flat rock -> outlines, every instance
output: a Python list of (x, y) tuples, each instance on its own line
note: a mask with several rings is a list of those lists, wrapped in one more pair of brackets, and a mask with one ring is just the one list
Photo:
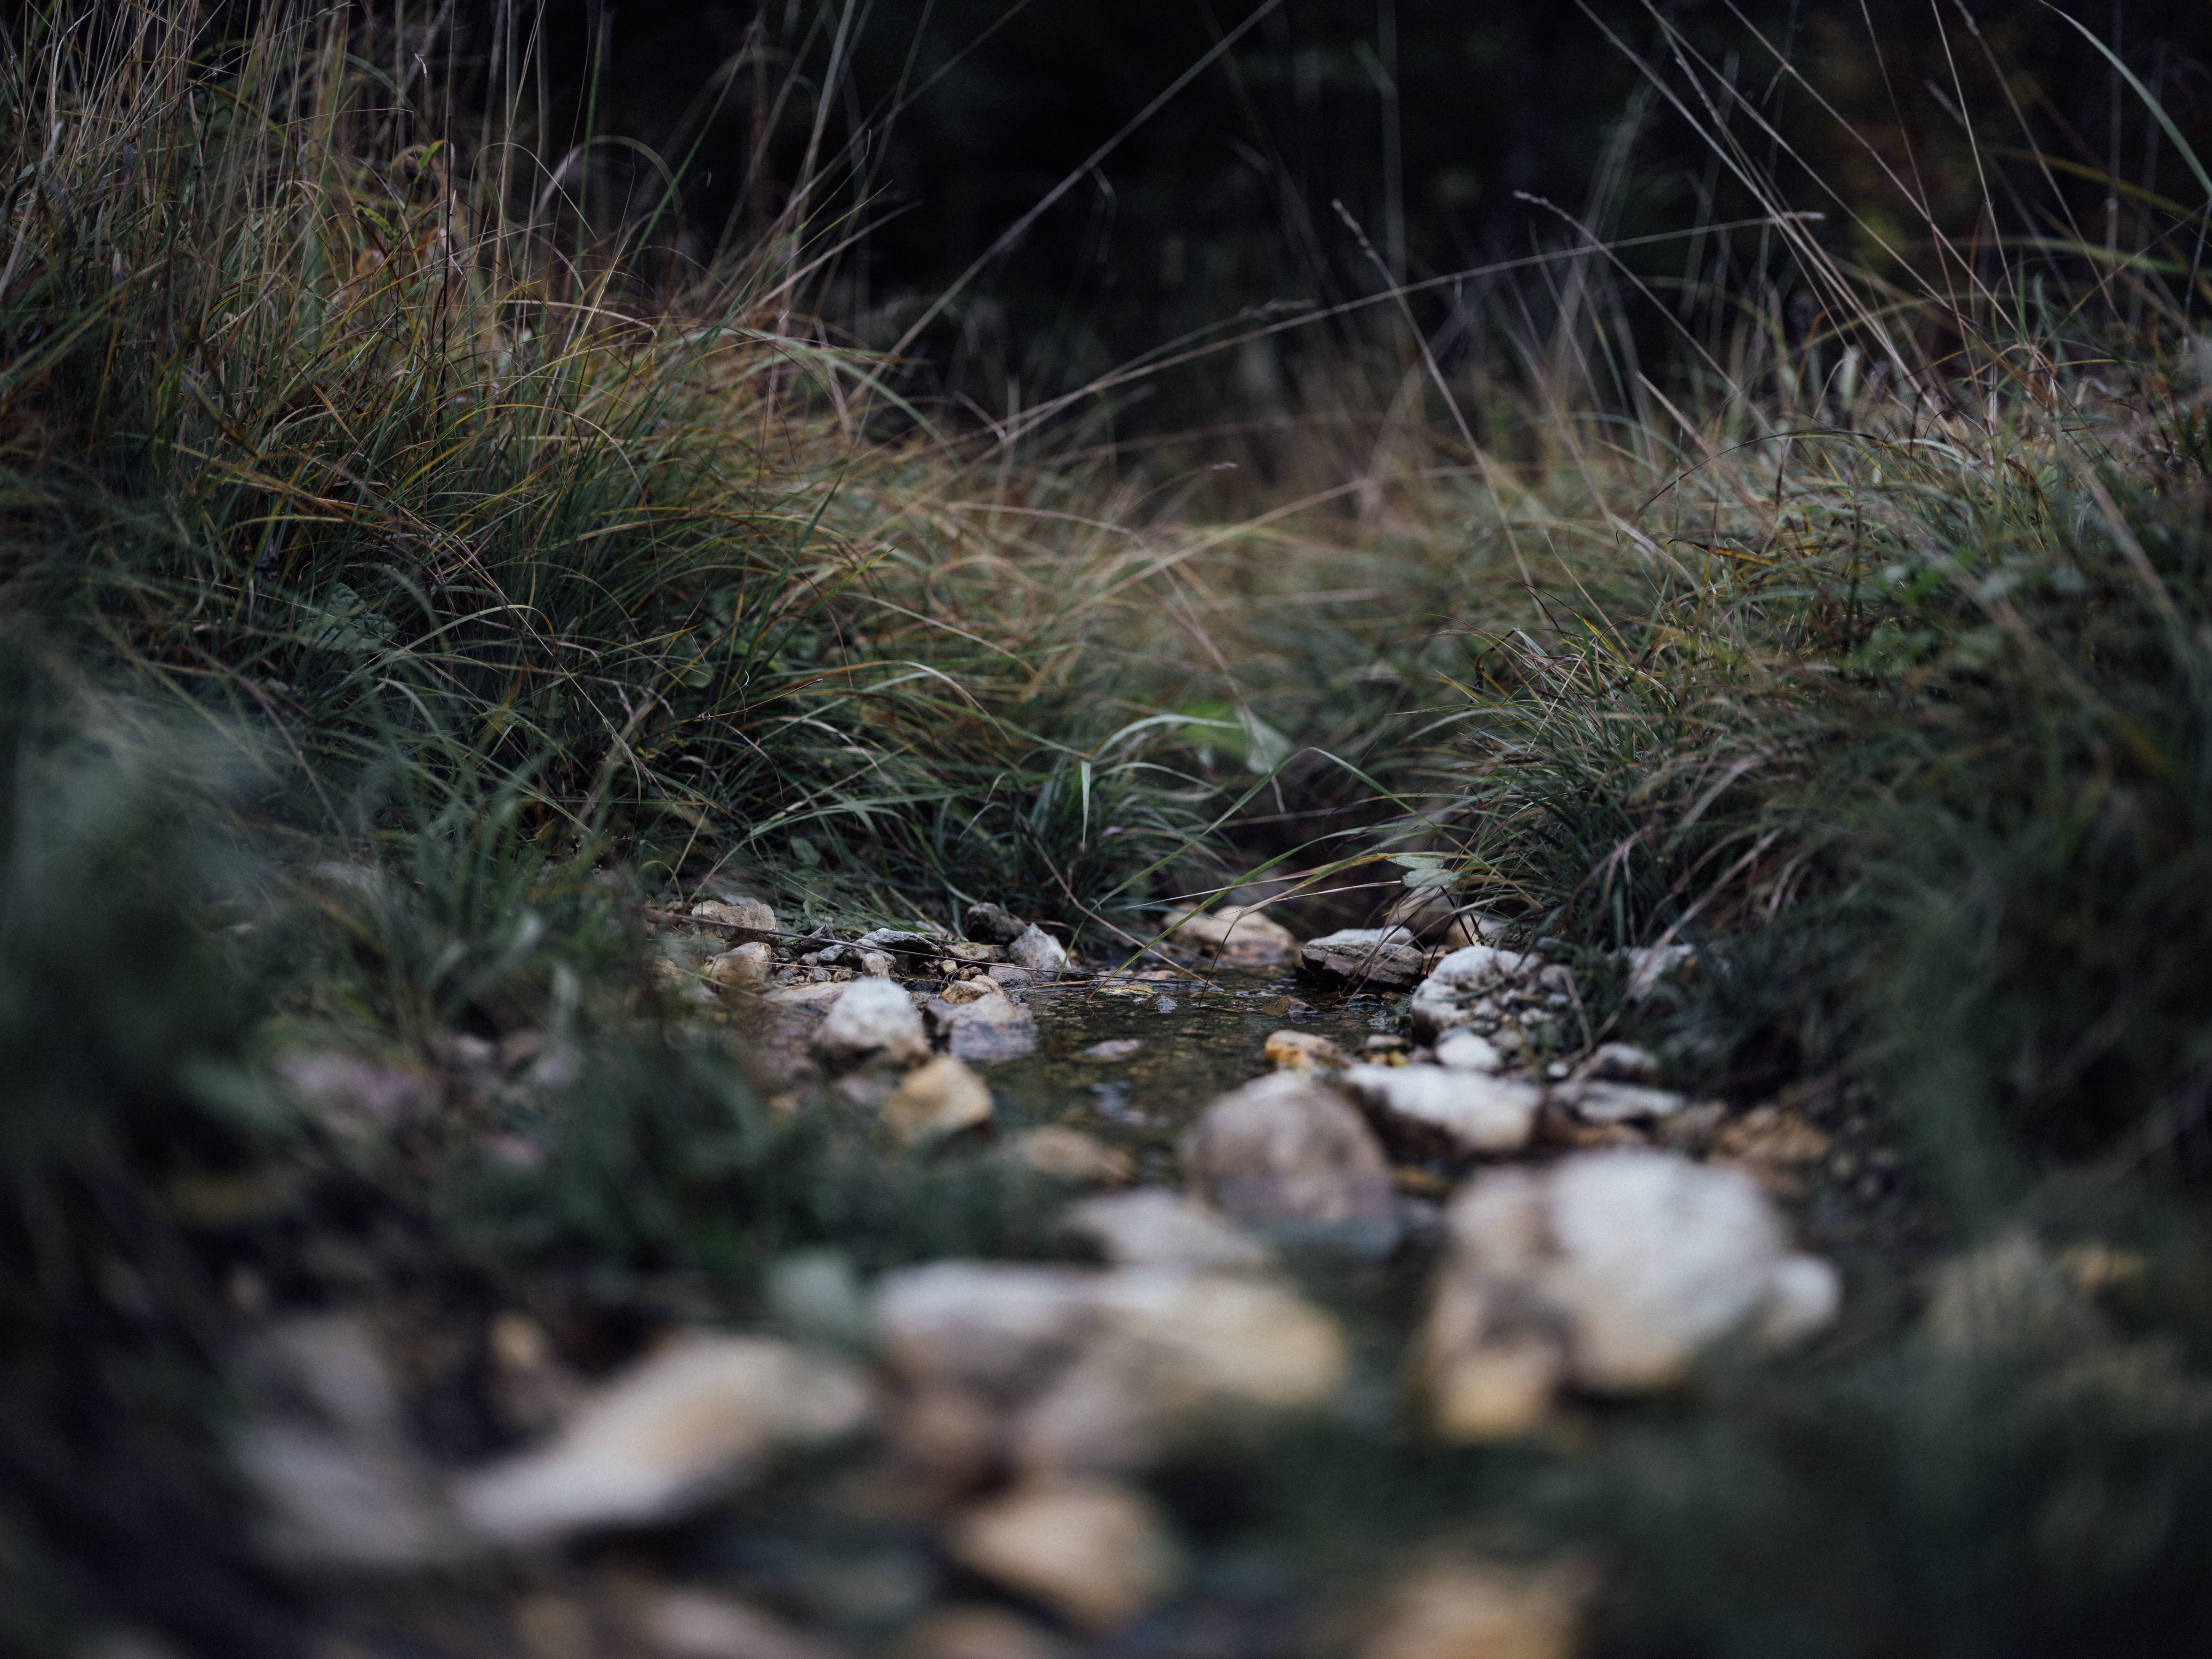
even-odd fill
[(1344, 1073), (1345, 1086), (1362, 1104), (1385, 1139), (1420, 1152), (1459, 1156), (1508, 1154), (1523, 1150), (1530, 1140), (1544, 1097), (1542, 1087), (1534, 1082), (1437, 1065), (1394, 1066), (1363, 1064)]
[(453, 1490), (458, 1512), (477, 1533), (502, 1545), (536, 1545), (582, 1531), (660, 1524), (746, 1480), (776, 1449), (835, 1441), (860, 1426), (867, 1413), (867, 1386), (851, 1369), (787, 1343), (755, 1336), (686, 1339), (655, 1352), (596, 1392), (549, 1445), (501, 1462), (456, 1481)]
[(939, 999), (926, 1004), (923, 1011), (931, 1033), (954, 1055), (970, 1063), (987, 1063), (1017, 1059), (1031, 1052), (1036, 1043), (1036, 1020), (1032, 1010), (1001, 994), (981, 996), (957, 1005)]
[(1347, 1229), (1383, 1247), (1395, 1237), (1396, 1212), (1388, 1165), (1370, 1129), (1337, 1092), (1310, 1077), (1286, 1071), (1256, 1079), (1209, 1103), (1182, 1139), (1179, 1151), (1185, 1176), (1199, 1195), (1240, 1224), (1303, 1230), (1316, 1227)]
[(913, 1146), (942, 1138), (991, 1121), (994, 1107), (988, 1089), (961, 1058), (949, 1054), (934, 1058), (908, 1072), (879, 1108), (880, 1121), (903, 1145)]
[(899, 1061), (925, 1059), (930, 1049), (921, 1014), (906, 992), (890, 980), (864, 977), (843, 987), (814, 1037), (815, 1046), (825, 1057), (850, 1063), (878, 1054)]
[(1472, 1003), (1501, 991), (1534, 986), (1547, 965), (1540, 957), (1477, 943), (1450, 952), (1416, 986), (1408, 1009), (1415, 1036), (1432, 1043), (1444, 1032), (1467, 1024), (1474, 1018)]
[(1290, 961), (1298, 951), (1298, 941), (1288, 929), (1267, 916), (1261, 906), (1228, 906), (1203, 913), (1185, 909), (1170, 913), (1167, 919), (1170, 944), (1180, 950), (1230, 966), (1267, 966)]
[(1066, 971), (1071, 961), (1063, 945), (1033, 923), (1003, 947), (1009, 963), (1036, 974), (1055, 975)]
[(1382, 929), (1343, 929), (1307, 942), (1299, 951), (1297, 968), (1300, 975), (1328, 984), (1403, 988), (1414, 985), (1421, 977), (1424, 957), (1410, 933), (1401, 927)]
[(1634, 1084), (1595, 1079), (1586, 1081), (1564, 1085), (1553, 1091), (1553, 1097), (1584, 1122), (1604, 1125), (1642, 1121), (1658, 1121), (1671, 1118), (1685, 1107), (1687, 1099), (1679, 1093)]
[(1048, 1480), (1024, 1484), (969, 1511), (954, 1522), (945, 1540), (949, 1553), (966, 1568), (1042, 1603), (1080, 1628), (1100, 1632), (1121, 1626), (1170, 1595), (1182, 1578), (1181, 1557), (1163, 1518), (1149, 1498), (1129, 1486), (1107, 1481)]
[(1100, 1244), (1111, 1261), (1120, 1266), (1174, 1268), (1194, 1271), (1257, 1269), (1272, 1264), (1274, 1254), (1264, 1243), (1226, 1224), (1212, 1212), (1164, 1188), (1149, 1188), (1086, 1200), (1073, 1206), (1066, 1214), (1069, 1227)]
[[(1504, 1364), (1533, 1378), (1543, 1373), (1547, 1351), (1559, 1377), (1594, 1391), (1632, 1395), (1676, 1383), (1705, 1346), (1741, 1329), (1789, 1341), (1833, 1317), (1839, 1281), (1826, 1262), (1789, 1253), (1781, 1224), (1760, 1188), (1747, 1177), (1662, 1152), (1624, 1150), (1576, 1154), (1543, 1172), (1514, 1168), (1483, 1175), (1455, 1199), (1446, 1216), (1452, 1249), (1441, 1267), (1418, 1352), (1432, 1402), (1480, 1396)], [(1481, 1413), (1463, 1408), (1459, 1429), (1473, 1437)]]

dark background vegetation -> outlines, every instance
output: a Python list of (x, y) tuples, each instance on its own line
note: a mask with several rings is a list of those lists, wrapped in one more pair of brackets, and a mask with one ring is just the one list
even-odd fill
[[(1183, 336), (1268, 302), (1330, 305), (1380, 291), (1383, 264), (1415, 283), (1484, 266), (1575, 235), (1535, 195), (1610, 236), (1670, 232), (1757, 210), (1698, 135), (1645, 90), (1630, 51), (1667, 70), (1655, 11), (1635, 0), (1475, 4), (1465, 0), (1284, 0), (997, 256), (912, 348), (930, 367), (915, 378), (988, 416), (1084, 384)], [(808, 94), (837, 53), (850, 68), (823, 120), (822, 235), (853, 244), (830, 268), (820, 309), (869, 345), (886, 346), (1048, 193), (1252, 13), (1237, 0), (1132, 0), (1112, 5), (972, 0), (859, 0), (848, 9), (768, 1), (620, 7), (557, 0), (544, 11), (547, 131), (631, 135), (687, 167), (681, 246), (695, 257), (775, 217), (802, 170), (817, 120)], [(2186, 197), (2186, 173), (2129, 90), (2057, 14), (2034, 0), (1960, 6), (1955, 0), (1691, 0), (1662, 9), (1738, 88), (1740, 129), (1775, 128), (1754, 149), (1802, 208), (1836, 189), (1907, 260), (1926, 240), (1886, 188), (1885, 163), (1962, 245), (1989, 238), (1983, 202), (2040, 149), (2031, 216), (2051, 237), (2134, 246), (2136, 212), (2098, 174)], [(1360, 325), (1349, 321), (1167, 377), (1124, 425), (1149, 429), (1312, 405)], [(2194, 0), (2094, 0), (2069, 9), (2108, 40), (2187, 131), (2212, 116), (2212, 11)], [(1785, 275), (1771, 237), (1679, 239), (1630, 256), (1656, 282), (1734, 292)], [(1482, 354), (1485, 302), (1507, 284), (1476, 277), (1416, 300), (1447, 361)], [(1888, 275), (1899, 263), (1832, 211), (1823, 234), (1837, 252)], [(601, 150), (614, 198), (651, 185), (630, 151)], [(1374, 245), (1364, 252), (1333, 205), (1340, 200)]]

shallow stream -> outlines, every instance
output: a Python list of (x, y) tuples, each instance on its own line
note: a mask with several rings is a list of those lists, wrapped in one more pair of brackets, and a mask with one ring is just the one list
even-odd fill
[(1367, 1036), (1393, 1029), (1403, 998), (1395, 994), (1328, 992), (1295, 980), (1288, 967), (1103, 975), (1088, 981), (1026, 989), (1022, 995), (1038, 1017), (1038, 1044), (1024, 1059), (981, 1066), (1002, 1122), (1015, 1128), (1059, 1123), (1089, 1132), (1133, 1156), (1146, 1177), (1170, 1180), (1173, 1143), (1205, 1103), (1218, 1094), (1267, 1072), (1264, 1042), (1274, 1031), (1291, 1027), (1329, 1037), (1356, 1054)]

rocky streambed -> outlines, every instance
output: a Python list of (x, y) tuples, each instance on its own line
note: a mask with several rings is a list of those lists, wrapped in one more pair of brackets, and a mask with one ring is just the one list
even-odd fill
[[(1352, 1589), (1303, 1582), (1293, 1561), (1213, 1550), (1160, 1483), (1194, 1461), (1268, 1461), (1283, 1438), (1320, 1431), (1444, 1449), (1552, 1443), (1565, 1425), (1677, 1389), (1707, 1354), (1780, 1352), (1848, 1315), (1850, 1279), (1803, 1230), (1850, 1253), (1871, 1152), (1785, 1101), (1739, 1111), (1673, 1090), (1650, 1053), (1591, 1038), (1571, 972), (1473, 933), (1426, 945), (1399, 928), (1295, 939), (1257, 911), (1188, 918), (1156, 950), (1078, 963), (1048, 929), (981, 905), (957, 939), (936, 929), (786, 929), (759, 900), (728, 896), (655, 914), (658, 984), (683, 1021), (724, 1030), (763, 1072), (777, 1114), (848, 1113), (916, 1158), (993, 1145), (1066, 1188), (1066, 1260), (924, 1261), (865, 1279), (836, 1251), (797, 1252), (772, 1270), (769, 1316), (754, 1329), (666, 1322), (625, 1365), (587, 1377), (526, 1312), (498, 1315), (485, 1340), (490, 1392), (538, 1426), (489, 1460), (441, 1460), (409, 1428), (399, 1362), (370, 1322), (339, 1312), (275, 1322), (252, 1346), (237, 1459), (273, 1515), (266, 1547), (293, 1567), (398, 1583), (495, 1569), (518, 1582), (516, 1639), (537, 1659), (639, 1650), (708, 1659), (786, 1659), (883, 1650), (920, 1659), (1022, 1659), (1069, 1651), (1267, 1653), (1334, 1645), (1383, 1659), (1569, 1654), (1595, 1576), (1581, 1557), (1455, 1545)], [(1683, 968), (1679, 957), (1634, 964), (1650, 976)]]

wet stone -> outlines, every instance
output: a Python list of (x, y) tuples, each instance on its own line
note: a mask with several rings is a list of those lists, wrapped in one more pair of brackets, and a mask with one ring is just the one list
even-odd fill
[(1036, 1043), (1036, 1020), (1032, 1010), (1001, 994), (983, 996), (957, 1005), (939, 998), (926, 1004), (923, 1012), (933, 1036), (951, 1054), (969, 1062), (987, 1063), (1018, 1059), (1029, 1054)]

